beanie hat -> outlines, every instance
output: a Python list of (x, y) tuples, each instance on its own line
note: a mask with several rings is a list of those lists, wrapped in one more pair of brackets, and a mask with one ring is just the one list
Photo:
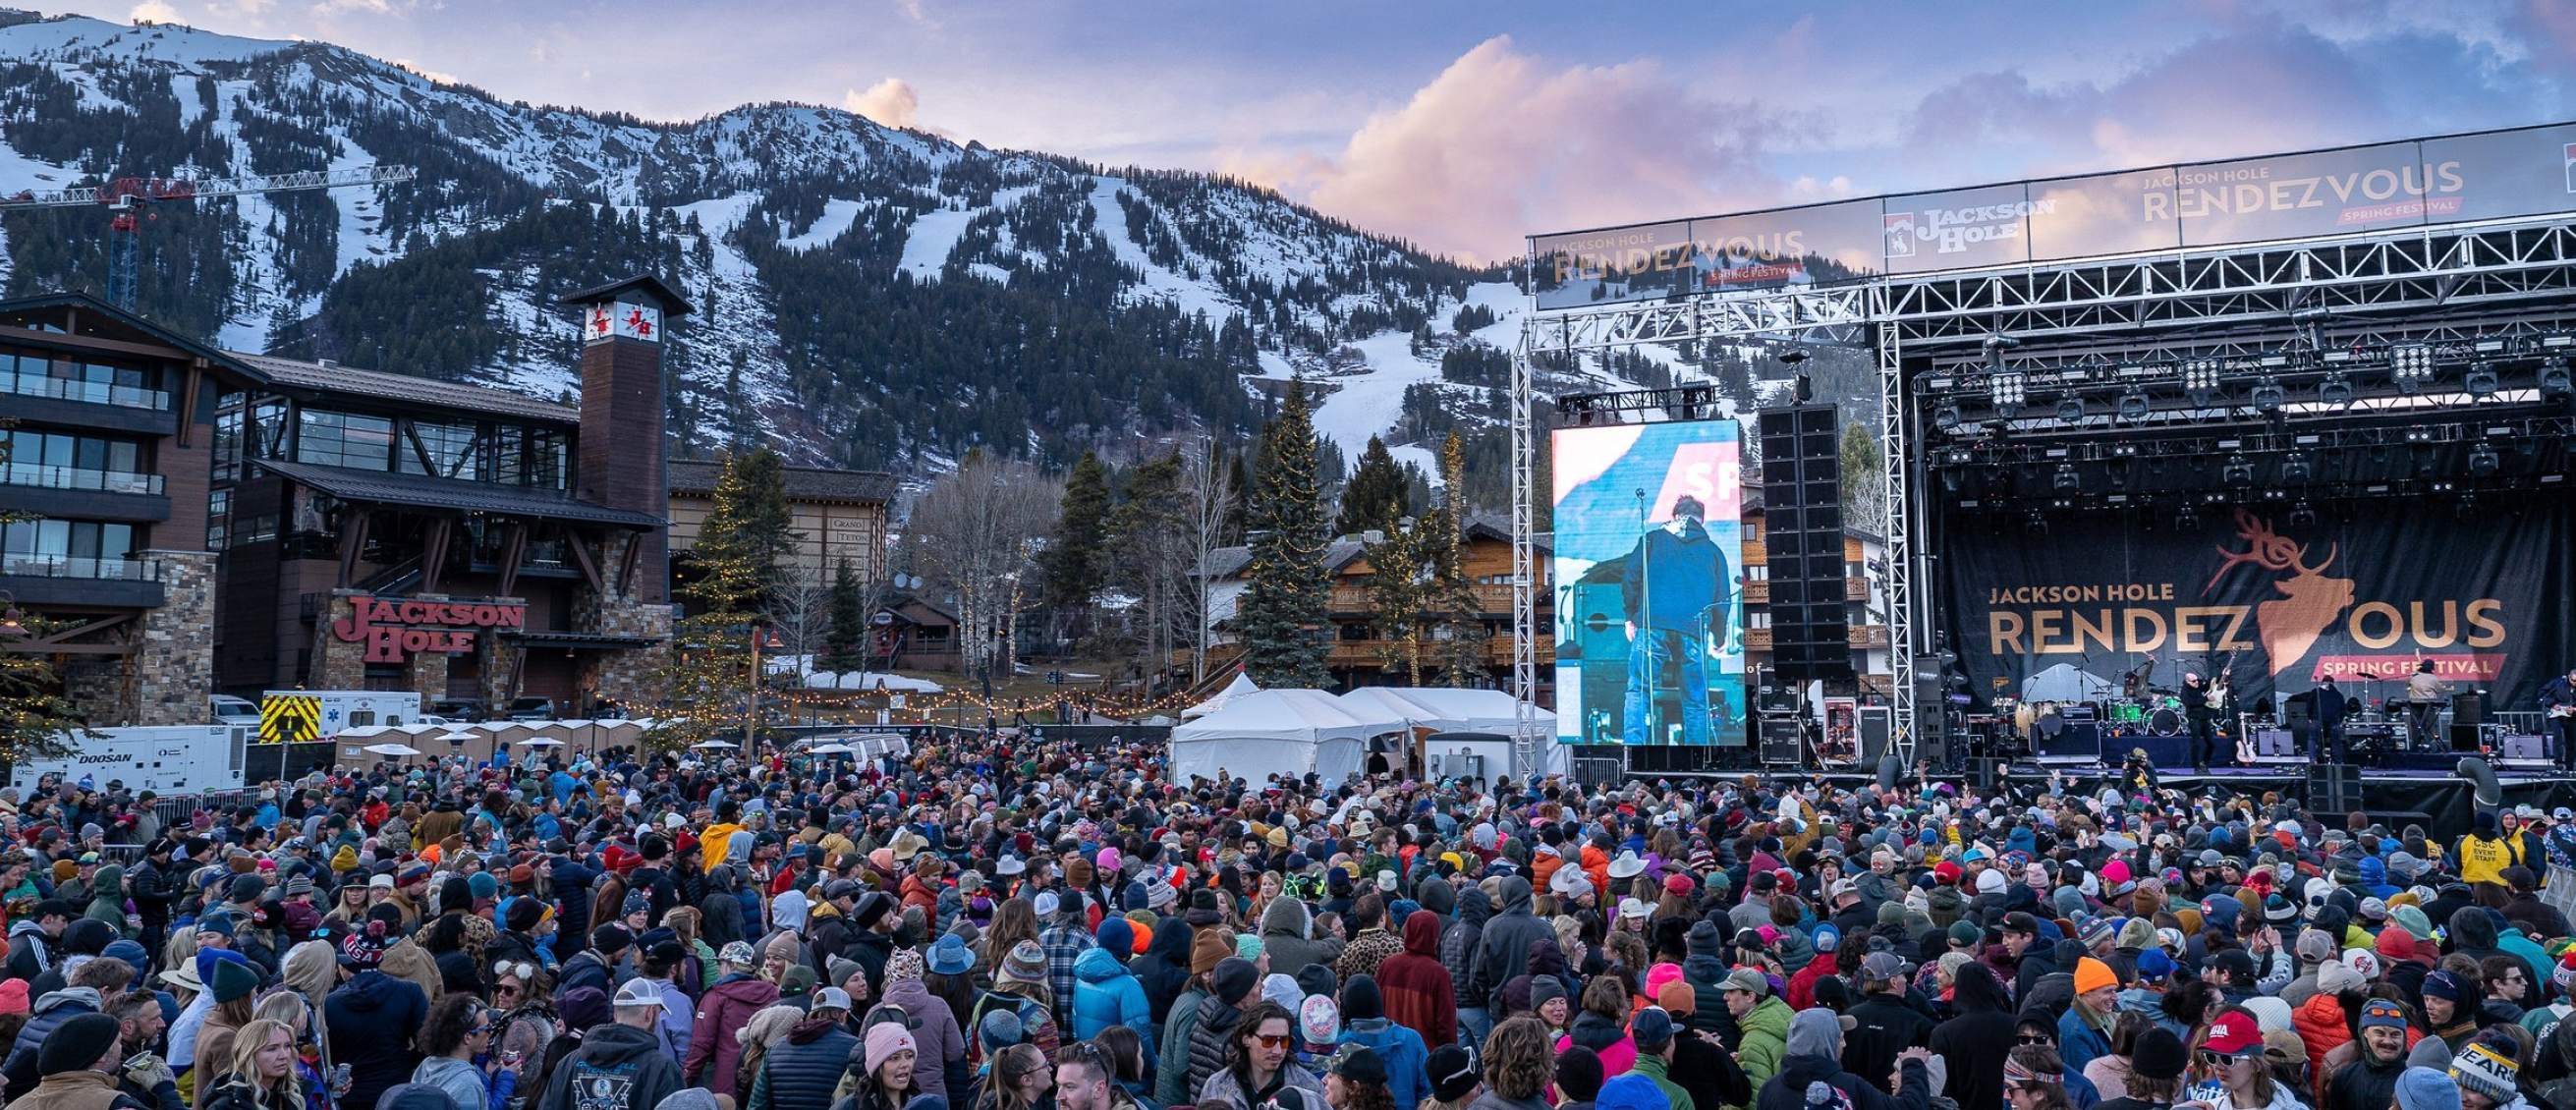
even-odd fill
[(1381, 1018), (1385, 1016), (1381, 991), (1371, 975), (1353, 975), (1342, 987), (1339, 1003), (1340, 1012), (1348, 1019), (1354, 1021)]
[[(1464, 1098), (1475, 1086), (1479, 1078), (1475, 1059), (1464, 1047), (1452, 1044), (1433, 1049), (1425, 1060), (1424, 1069), (1434, 1099), (1443, 1102), (1454, 1103)], [(1643, 1083), (1647, 1090), (1656, 1092), (1656, 1098), (1661, 1098), (1660, 1090), (1654, 1087), (1649, 1079)], [(1608, 1094), (1608, 1085), (1604, 1084), (1604, 1094)], [(1596, 1103), (1596, 1110), (1602, 1110), (1601, 1104)], [(1670, 1105), (1668, 1100), (1658, 1105)]]
[(1020, 1043), (1025, 1036), (1024, 1025), (1015, 1012), (1007, 1008), (997, 1008), (987, 1013), (980, 1025), (980, 1040), (987, 1059), (1004, 1048)]
[(2103, 988), (2116, 988), (2120, 985), (2117, 975), (2108, 965), (2090, 956), (2079, 959), (2074, 974), (2074, 990), (2079, 995)]
[(2471, 1042), (2462, 1049), (2452, 1062), (2449, 1075), (2463, 1089), (2484, 1095), (2500, 1104), (2515, 1101), (2518, 1066), (2514, 1060), (2481, 1043)]
[(864, 1061), (866, 1070), (872, 1076), (889, 1059), (899, 1052), (918, 1050), (916, 1041), (902, 1021), (882, 1021), (867, 1027), (864, 1043)]
[(1341, 1032), (1338, 1008), (1331, 997), (1321, 994), (1309, 994), (1297, 1008), (1299, 1030), (1308, 1045), (1329, 1046), (1337, 1043)]
[(477, 872), (468, 879), (468, 885), (471, 897), (476, 900), (486, 900), (496, 898), (499, 890), (498, 882), (490, 872)]
[(120, 1035), (121, 1027), (117, 1019), (103, 1013), (84, 1013), (70, 1018), (54, 1028), (41, 1042), (36, 1055), (37, 1073), (42, 1077), (87, 1069), (110, 1051)]
[(2133, 1073), (2148, 1078), (2177, 1078), (2184, 1074), (2189, 1061), (2189, 1054), (2179, 1037), (2161, 1026), (2153, 1026), (2141, 1035), (2133, 1046), (2131, 1061)]
[(1215, 998), (1230, 1005), (1241, 1005), (1259, 985), (1260, 974), (1254, 962), (1239, 957), (1230, 956), (1220, 959), (1209, 974), (1210, 984)]
[(246, 963), (219, 959), (214, 965), (207, 983), (213, 998), (219, 1004), (250, 995), (259, 985), (259, 973)]
[(1603, 1084), (1594, 1102), (1595, 1110), (1670, 1110), (1671, 1101), (1646, 1075), (1630, 1072), (1613, 1078)]
[(1563, 981), (1554, 975), (1535, 975), (1530, 977), (1528, 991), (1530, 1007), (1534, 1011), (1543, 1006), (1546, 1002), (1567, 997), (1567, 992)]
[(2423, 996), (2429, 998), (2439, 998), (2456, 1003), (2463, 997), (2463, 990), (2457, 978), (2450, 972), (2437, 970), (2427, 974), (2420, 990)]
[(1839, 946), (1840, 936), (1839, 930), (1830, 924), (1821, 924), (1816, 927), (1812, 942), (1814, 950), (1819, 954), (1836, 952)]
[[(889, 956), (881, 977), (887, 985), (923, 979), (926, 969), (926, 961), (919, 951), (907, 948), (897, 950)], [(850, 963), (853, 971), (862, 971), (863, 967), (852, 961), (837, 961)], [(847, 981), (848, 975), (836, 975), (835, 984)]]
[(1264, 947), (1260, 937), (1250, 933), (1242, 933), (1235, 936), (1236, 955), (1247, 960), (1257, 960), (1261, 957)]
[(2408, 1028), (2406, 1010), (2398, 1003), (2389, 999), (2373, 998), (2365, 1002), (2358, 1023), (2360, 1028), (2384, 1027), (2396, 1029), (2402, 1032)]
[(1024, 940), (1017, 943), (1007, 954), (999, 970), (999, 979), (1029, 983), (1047, 983), (1047, 964), (1043, 949), (1035, 940)]
[(2461, 1110), (2460, 1085), (2442, 1071), (2424, 1067), (2408, 1067), (2400, 1076), (2395, 1087), (2396, 1104), (2399, 1110)]
[(1597, 1096), (1605, 1081), (1605, 1069), (1600, 1057), (1590, 1049), (1577, 1046), (1570, 1049), (1557, 1057), (1555, 1071), (1556, 1086), (1570, 1100), (1589, 1101)]
[(28, 981), (21, 979), (0, 980), (0, 1015), (15, 1013), (28, 1013), (30, 1010)]
[(1211, 972), (1219, 961), (1234, 955), (1234, 946), (1224, 930), (1213, 928), (1199, 930), (1192, 943), (1190, 961), (1191, 974), (1203, 974)]
[(1109, 950), (1113, 956), (1132, 953), (1135, 940), (1135, 929), (1124, 917), (1104, 916), (1095, 933), (1095, 940), (1099, 947)]

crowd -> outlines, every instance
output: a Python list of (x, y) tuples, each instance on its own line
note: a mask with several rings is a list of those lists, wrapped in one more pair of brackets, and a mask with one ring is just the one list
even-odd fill
[(0, 792), (0, 891), (9, 943), (0, 1012), (7, 1110), (1160, 1110), (1178, 1106), (1305, 1110), (2576, 1110), (2575, 932), (2542, 881), (2576, 857), (2570, 811), (2484, 811), (2457, 841), (2258, 798), (2188, 798), (2135, 778), (2082, 793), (2061, 780), (1978, 793), (1926, 778), (1889, 788), (1758, 778), (1585, 789), (1567, 781), (1170, 781), (1152, 745), (1076, 746), (1006, 738), (862, 766), (799, 755), (707, 764), (625, 752), (499, 767), (454, 760), (319, 772), (162, 827), (149, 800), (111, 784), (47, 782), (25, 799)]

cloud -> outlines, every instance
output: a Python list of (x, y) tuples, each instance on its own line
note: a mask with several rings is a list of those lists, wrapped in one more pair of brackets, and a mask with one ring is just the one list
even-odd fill
[(133, 8), (129, 15), (130, 21), (138, 23), (176, 23), (181, 21), (180, 13), (165, 0), (145, 0)]
[(1249, 148), (1219, 152), (1224, 171), (1258, 181), (1371, 230), (1405, 237), (1424, 247), (1480, 261), (1515, 256), (1528, 233), (1675, 217), (1777, 201), (1788, 187), (1761, 165), (1760, 151), (1780, 126), (1776, 115), (1696, 96), (1652, 61), (1555, 69), (1498, 36), (1464, 53), (1401, 107), (1372, 114), (1338, 155), (1327, 157)]
[(886, 126), (902, 128), (918, 127), (919, 98), (914, 89), (904, 80), (890, 75), (863, 92), (852, 90), (845, 94), (841, 105), (847, 110)]
[(436, 84), (457, 85), (463, 83), (452, 74), (423, 68), (406, 59), (395, 58), (388, 60), (391, 65), (420, 76)]

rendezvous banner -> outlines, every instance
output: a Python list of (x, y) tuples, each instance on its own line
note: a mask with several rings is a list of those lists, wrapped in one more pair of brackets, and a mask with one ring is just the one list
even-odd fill
[(1885, 274), (1904, 275), (2539, 215), (2576, 210), (2576, 124), (2557, 125), (1895, 196), (1533, 237), (1530, 261), (1540, 310), (1738, 290), (1830, 285)]

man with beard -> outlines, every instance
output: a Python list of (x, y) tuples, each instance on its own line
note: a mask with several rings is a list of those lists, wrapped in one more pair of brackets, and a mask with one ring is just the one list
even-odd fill
[(1686, 495), (1676, 498), (1667, 525), (1646, 532), (1624, 563), (1622, 593), (1631, 645), (1623, 716), (1625, 743), (1636, 746), (1662, 742), (1654, 721), (1654, 709), (1665, 664), (1677, 660), (1682, 708), (1682, 744), (1702, 747), (1710, 742), (1706, 659), (1710, 632), (1727, 627), (1725, 600), (1721, 592), (1729, 579), (1726, 558), (1704, 524), (1704, 507), (1697, 498)]

